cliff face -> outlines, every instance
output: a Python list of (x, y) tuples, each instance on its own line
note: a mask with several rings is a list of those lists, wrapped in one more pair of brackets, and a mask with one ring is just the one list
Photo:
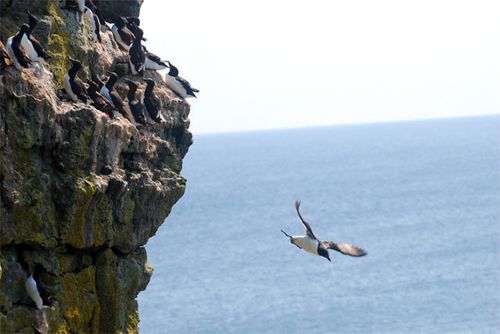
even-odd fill
[[(33, 328), (52, 333), (99, 333), (136, 332), (139, 320), (136, 297), (148, 284), (152, 271), (147, 262), (144, 245), (156, 231), (184, 191), (185, 181), (180, 175), (182, 160), (192, 141), (188, 129), (189, 105), (173, 95), (156, 72), (146, 71), (144, 78), (153, 78), (156, 83), (155, 92), (161, 100), (163, 121), (159, 124), (136, 127), (122, 117), (109, 119), (101, 112), (86, 104), (69, 102), (61, 98), (62, 79), (70, 65), (67, 57), (79, 59), (85, 69), (81, 75), (84, 80), (90, 76), (89, 69), (104, 77), (109, 69), (122, 76), (117, 84), (119, 91), (127, 77), (145, 85), (141, 78), (128, 75), (127, 54), (119, 50), (110, 31), (103, 32), (101, 45), (94, 43), (90, 34), (89, 21), (80, 26), (77, 12), (62, 9), (60, 0), (14, 0), (10, 8), (5, 0), (0, 3), (0, 33), (4, 42), (27, 20), (25, 9), (42, 19), (33, 34), (46, 48), (53, 57), (41, 68), (37, 65), (19, 72), (12, 65), (0, 72), (0, 326), (0, 333), (33, 333)], [(106, 4), (102, 9), (105, 17), (138, 14), (142, 0), (128, 0), (120, 2), (99, 1)], [(37, 311), (23, 286), (27, 278), (26, 265), (36, 268), (34, 276), (45, 303), (52, 307)]]

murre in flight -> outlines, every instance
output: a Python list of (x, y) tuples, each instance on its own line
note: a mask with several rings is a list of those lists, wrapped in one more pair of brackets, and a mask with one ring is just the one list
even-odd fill
[(33, 30), (38, 25), (39, 19), (28, 11), (26, 11), (29, 18), (29, 29), (24, 35), (21, 41), (21, 45), (22, 45), (31, 61), (38, 62), (42, 59), (49, 60), (50, 56), (39, 41), (32, 35)]
[(168, 73), (165, 76), (165, 81), (167, 85), (175, 94), (184, 99), (190, 97), (196, 97), (195, 93), (199, 93), (199, 90), (192, 87), (188, 81), (183, 78), (179, 76), (179, 71), (171, 62), (167, 61), (170, 69)]
[(143, 74), (145, 69), (146, 58), (146, 54), (143, 48), (141, 43), (141, 39), (143, 35), (143, 30), (137, 27), (137, 34), (134, 39), (132, 45), (129, 50), (129, 63), (132, 75)]
[(28, 68), (31, 63), (31, 61), (28, 57), (25, 50), (21, 45), (21, 41), (23, 37), (29, 29), (29, 27), (27, 24), (23, 24), (21, 27), (19, 32), (15, 35), (10, 37), (7, 41), (7, 52), (15, 67), (20, 71), (24, 68)]
[(118, 19), (112, 27), (111, 30), (113, 34), (115, 40), (121, 48), (127, 51), (131, 48), (133, 41), (135, 37), (134, 33), (127, 27), (127, 20), (123, 17), (119, 17)]
[(85, 85), (84, 85), (83, 81), (76, 76), (78, 72), (82, 66), (80, 62), (71, 58), (68, 58), (72, 64), (72, 66), (64, 77), (63, 82), (64, 88), (66, 92), (75, 103), (81, 101), (86, 103), (88, 98)]
[(281, 230), (290, 240), (291, 243), (297, 246), (297, 247), (315, 255), (324, 257), (330, 261), (331, 261), (329, 256), (328, 249), (332, 249), (349, 256), (360, 257), (367, 254), (364, 250), (349, 244), (343, 243), (335, 243), (331, 241), (321, 241), (316, 238), (309, 224), (304, 220), (299, 211), (300, 205), (300, 201), (295, 201), (295, 207), (298, 215), (306, 230), (306, 235), (296, 236), (292, 236)]

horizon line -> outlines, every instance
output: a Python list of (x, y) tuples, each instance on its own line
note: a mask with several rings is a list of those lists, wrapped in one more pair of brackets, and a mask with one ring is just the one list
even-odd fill
[(441, 117), (440, 116), (434, 117), (403, 119), (385, 120), (375, 121), (336, 123), (321, 125), (292, 126), (290, 127), (262, 128), (224, 131), (192, 132), (193, 135), (200, 136), (221, 135), (226, 134), (242, 134), (256, 132), (261, 132), (280, 131), (304, 129), (333, 127), (352, 126), (359, 126), (380, 124), (403, 123), (434, 121), (450, 120), (455, 119), (474, 118), (495, 117), (500, 117), (500, 112), (498, 113), (490, 113), (475, 115), (461, 115)]

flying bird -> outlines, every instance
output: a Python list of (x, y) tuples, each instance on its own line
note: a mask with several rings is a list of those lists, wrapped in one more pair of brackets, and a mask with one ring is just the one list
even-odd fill
[(292, 236), (281, 230), (290, 240), (290, 242), (299, 248), (315, 255), (324, 257), (330, 261), (331, 261), (329, 256), (328, 249), (332, 249), (346, 255), (356, 257), (360, 257), (368, 254), (362, 249), (352, 245), (344, 243), (337, 243), (330, 241), (322, 241), (315, 237), (310, 225), (304, 220), (299, 210), (300, 206), (300, 201), (295, 201), (295, 207), (298, 215), (306, 230), (306, 235), (296, 236)]

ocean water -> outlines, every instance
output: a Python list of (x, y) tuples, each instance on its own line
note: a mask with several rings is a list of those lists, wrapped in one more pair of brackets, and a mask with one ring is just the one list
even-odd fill
[[(485, 117), (272, 131), (197, 136), (184, 164), (183, 174), (188, 180), (187, 191), (165, 223), (147, 245), (149, 260), (156, 270), (147, 289), (139, 295), (141, 333), (500, 333), (500, 116)], [(301, 214), (310, 222), (317, 238), (352, 243), (367, 250), (368, 256), (353, 259), (330, 250), (331, 262), (304, 252), (289, 243), (280, 230), (302, 235), (303, 229), (293, 208), (296, 198), (302, 201)]]

